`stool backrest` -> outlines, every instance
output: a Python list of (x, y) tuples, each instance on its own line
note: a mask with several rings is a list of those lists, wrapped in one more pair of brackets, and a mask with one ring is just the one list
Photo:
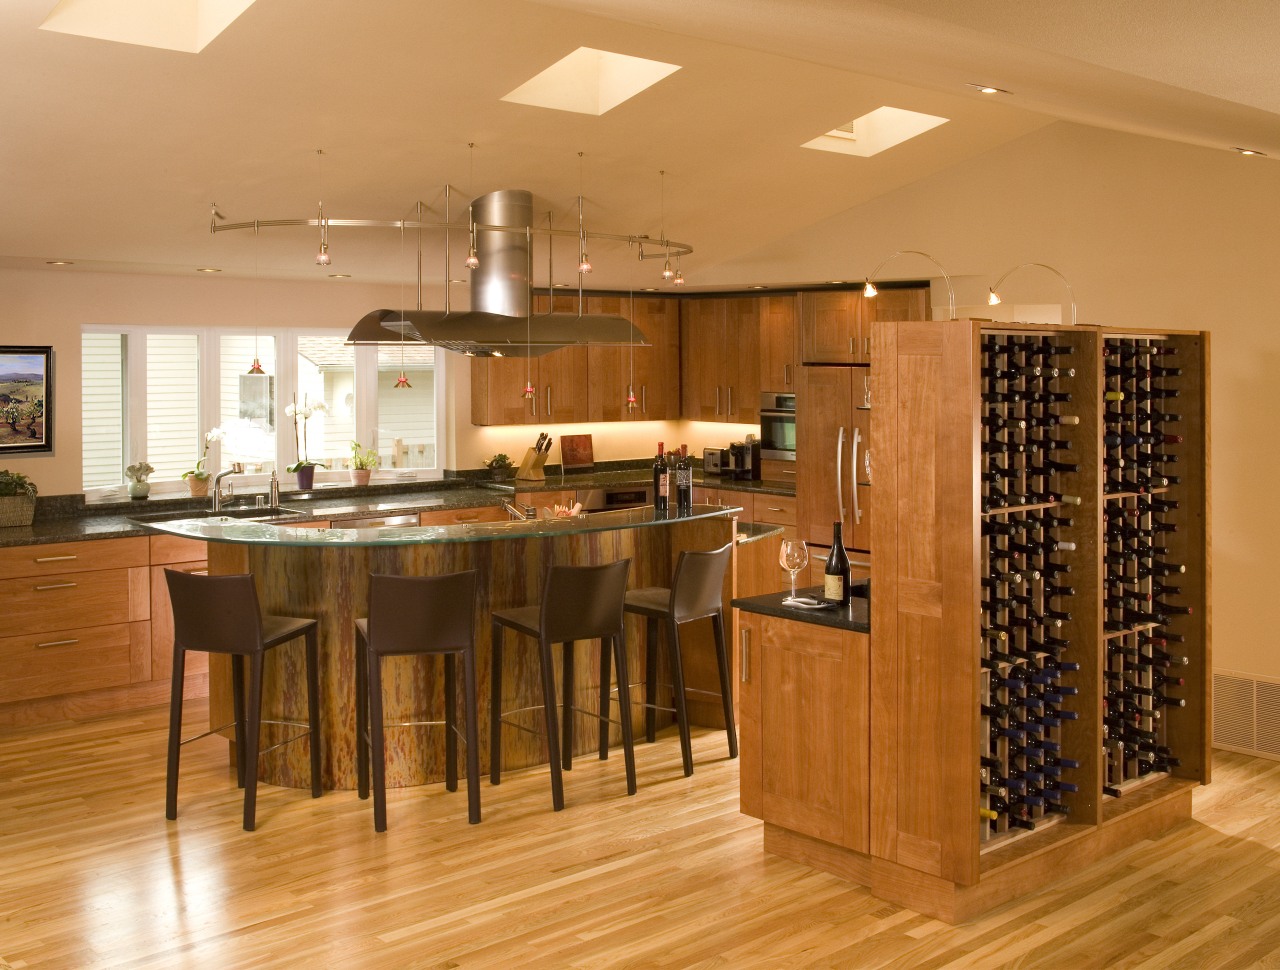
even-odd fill
[(540, 627), (548, 642), (561, 642), (621, 635), (624, 621), (624, 602), (630, 559), (624, 559), (613, 563), (594, 566), (552, 566), (547, 574), (541, 605)]
[(263, 650), (261, 617), (255, 584), (252, 575), (207, 576), (166, 569), (165, 573), (173, 613), (175, 646), (202, 651), (236, 654), (251, 654)]
[(732, 542), (716, 550), (695, 552), (691, 551), (682, 552), (678, 561), (672, 585), (670, 611), (673, 618), (677, 623), (714, 614), (722, 609), (724, 576), (731, 559)]
[(370, 576), (368, 636), (369, 649), (378, 654), (397, 654), (452, 651), (473, 646), (476, 593), (476, 572), (472, 570), (445, 575), (424, 577), (374, 574)]

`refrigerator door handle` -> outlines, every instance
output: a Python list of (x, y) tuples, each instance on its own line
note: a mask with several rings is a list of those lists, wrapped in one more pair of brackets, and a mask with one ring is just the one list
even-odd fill
[(843, 468), (843, 453), (846, 434), (845, 428), (841, 426), (838, 430), (835, 465), (836, 473), (836, 484), (837, 502), (840, 522), (845, 519), (845, 508), (843, 498), (843, 486), (842, 482)]
[(853, 510), (854, 524), (861, 524), (861, 513), (857, 490), (857, 478), (858, 448), (861, 440), (860, 429), (854, 428), (852, 436), (851, 483), (851, 505)]

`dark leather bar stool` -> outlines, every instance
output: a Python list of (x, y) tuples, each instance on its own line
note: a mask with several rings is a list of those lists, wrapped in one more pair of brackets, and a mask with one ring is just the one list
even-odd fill
[[(629, 591), (625, 597), (624, 611), (646, 617), (646, 740), (653, 743), (656, 732), (656, 711), (662, 710), (675, 713), (679, 729), (684, 775), (692, 775), (693, 765), (687, 710), (679, 630), (681, 624), (709, 617), (712, 622), (719, 670), (720, 686), (730, 757), (737, 758), (738, 750), (722, 605), (722, 591), (725, 572), (731, 559), (731, 543), (717, 550), (704, 552), (683, 552), (678, 560), (671, 588), (650, 587)], [(664, 628), (673, 685), (673, 708), (657, 705), (657, 652), (660, 623)]]
[[(272, 721), (266, 723), (308, 728), (303, 732), (266, 750), (309, 736), (312, 797), (321, 796), (321, 771), (317, 620), (261, 614), (252, 575), (206, 576), (165, 569), (174, 620), (174, 646), (166, 794), (166, 818), (177, 818), (177, 792), (180, 746), (232, 726), (228, 724), (182, 741), (181, 736), (185, 653), (192, 650), (231, 655), (238, 785), (245, 788), (243, 826), (246, 831), (254, 831), (258, 766), (260, 741), (263, 664), (266, 650), (305, 636), (308, 723)], [(244, 662), (249, 664), (248, 696), (246, 701)]]
[(357, 728), (357, 769), (359, 798), (369, 798), (371, 761), (375, 831), (386, 831), (385, 730), (382, 689), (382, 658), (395, 655), (442, 656), (444, 661), (445, 721), (406, 721), (391, 725), (401, 727), (444, 724), (446, 731), (446, 790), (457, 791), (456, 658), (461, 657), (463, 666), (466, 763), (469, 823), (480, 822), (480, 805), (477, 688), (474, 640), (474, 616), (476, 604), (476, 572), (470, 571), (432, 577), (370, 575), (369, 618), (356, 620)]
[[(628, 688), (623, 605), (630, 559), (597, 566), (553, 566), (547, 574), (540, 604), (492, 612), (492, 632), (490, 781), (496, 785), (501, 781), (501, 726), (509, 713), (501, 710), (504, 626), (537, 640), (554, 811), (564, 808), (562, 771), (572, 767), (573, 737), (573, 713), (580, 712), (600, 719), (600, 760), (607, 760), (609, 724), (608, 710), (610, 650), (616, 665), (619, 691), (625, 698)], [(574, 641), (601, 639), (601, 710), (581, 712), (574, 704)], [(619, 718), (624, 749), (628, 795), (636, 794), (636, 782), (630, 705), (620, 703)], [(558, 724), (554, 671), (551, 644), (562, 643), (563, 731)], [(507, 719), (512, 726), (527, 729)]]

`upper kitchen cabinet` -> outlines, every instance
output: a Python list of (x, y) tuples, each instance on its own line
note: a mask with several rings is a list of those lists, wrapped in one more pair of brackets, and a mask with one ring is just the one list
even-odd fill
[(758, 424), (761, 384), (760, 341), (761, 301), (757, 298), (695, 298), (680, 301), (682, 416), (692, 420)]
[(800, 315), (798, 294), (789, 294), (782, 296), (767, 296), (760, 299), (760, 382), (762, 390), (773, 392), (795, 392), (799, 379), (798, 367), (800, 363), (798, 321)]
[(864, 301), (860, 291), (838, 290), (805, 292), (801, 296), (801, 331), (802, 361), (807, 364), (862, 364), (869, 362), (869, 350), (863, 324)]
[(930, 290), (927, 286), (897, 289), (881, 289), (875, 298), (865, 301), (864, 310), (864, 336), (869, 339), (870, 333), (870, 322), (875, 321), (899, 322), (904, 321), (923, 321), (931, 319), (929, 303)]
[[(663, 420), (679, 418), (679, 304), (675, 298), (590, 297), (587, 301), (588, 312), (614, 314), (633, 319), (637, 329), (648, 340), (649, 346), (601, 346), (588, 348), (588, 419), (592, 421)], [(626, 407), (627, 386), (633, 387), (636, 400), (635, 408), (629, 412)]]
[[(566, 347), (534, 358), (498, 357), (472, 359), (471, 411), (473, 425), (506, 425), (577, 422), (588, 421), (588, 353), (586, 347)], [(576, 300), (569, 296), (556, 296), (554, 304), (555, 312), (574, 312), (577, 307)], [(533, 302), (533, 328), (537, 327), (536, 314), (548, 312), (548, 298), (538, 295)], [(526, 382), (531, 383), (535, 392), (531, 399), (524, 396)]]

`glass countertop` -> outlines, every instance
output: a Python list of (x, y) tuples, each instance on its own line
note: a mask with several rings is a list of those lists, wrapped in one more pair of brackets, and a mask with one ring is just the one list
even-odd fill
[(148, 528), (158, 532), (202, 541), (260, 545), (297, 546), (387, 546), (461, 542), (477, 542), (519, 538), (535, 538), (625, 529), (667, 526), (688, 521), (726, 517), (743, 510), (738, 506), (695, 505), (690, 513), (657, 515), (653, 506), (589, 513), (569, 518), (543, 518), (520, 521), (475, 523), (443, 526), (394, 526), (371, 528), (319, 528), (249, 521), (222, 516), (214, 516), (145, 523)]

